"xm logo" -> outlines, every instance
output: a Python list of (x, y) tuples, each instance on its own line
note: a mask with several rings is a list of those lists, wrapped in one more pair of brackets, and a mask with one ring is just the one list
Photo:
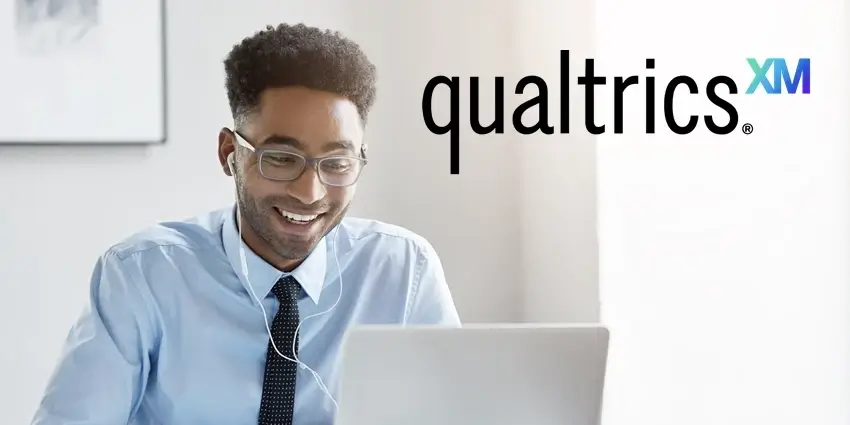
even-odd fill
[[(746, 92), (747, 95), (754, 94), (760, 86), (764, 88), (765, 92), (769, 94), (782, 94), (782, 86), (784, 85), (788, 94), (793, 94), (797, 93), (798, 87), (802, 82), (802, 94), (810, 94), (811, 62), (809, 58), (804, 58), (798, 59), (792, 79), (786, 60), (782, 58), (768, 58), (761, 66), (755, 58), (748, 58), (747, 61), (755, 74)], [(772, 80), (768, 79), (768, 72), (773, 69)]]

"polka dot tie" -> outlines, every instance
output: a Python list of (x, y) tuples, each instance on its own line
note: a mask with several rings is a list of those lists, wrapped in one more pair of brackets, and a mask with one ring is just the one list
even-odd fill
[[(275, 349), (270, 339), (267, 351), (266, 363), (258, 425), (292, 425), (293, 410), (296, 386), (297, 364), (280, 356)], [(280, 305), (272, 324), (271, 331), (274, 342), (281, 354), (294, 360), (293, 349), (293, 342), (297, 355), (298, 345), (298, 336), (295, 331), (299, 323), (299, 314), (297, 302), (300, 291), (300, 285), (294, 277), (287, 276), (276, 283), (272, 290), (279, 301)]]

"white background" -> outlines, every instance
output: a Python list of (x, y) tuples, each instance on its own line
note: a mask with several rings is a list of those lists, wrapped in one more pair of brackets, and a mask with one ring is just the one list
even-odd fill
[[(819, 0), (806, 3), (749, 1), (676, 2), (656, 0), (635, 2), (602, 0), (597, 3), (597, 56), (605, 60), (605, 74), (642, 72), (644, 57), (655, 56), (658, 80), (685, 73), (706, 82), (711, 75), (726, 74), (736, 79), (740, 91), (746, 90), (752, 76), (745, 57), (812, 58), (811, 96), (740, 96), (741, 124), (751, 122), (756, 130), (750, 135), (675, 137), (601, 137), (599, 147), (600, 288), (603, 316), (614, 334), (605, 424), (688, 425), (802, 424), (837, 425), (850, 423), (850, 350), (850, 270), (848, 191), (847, 106), (847, 25), (845, 5), (837, 1)], [(698, 103), (681, 107), (696, 113), (717, 110)], [(630, 121), (638, 128), (642, 118), (635, 115)]]
[[(0, 332), (5, 343), (0, 355), (0, 423), (28, 423), (68, 328), (83, 305), (89, 273), (97, 255), (117, 240), (157, 220), (186, 217), (230, 203), (233, 189), (216, 161), (216, 133), (229, 123), (221, 61), (233, 44), (268, 23), (301, 21), (345, 31), (364, 45), (381, 71), (379, 100), (368, 132), (372, 161), (361, 185), (354, 213), (402, 224), (428, 237), (441, 254), (462, 316), (467, 321), (605, 321), (613, 335), (604, 425), (847, 425), (850, 421), (850, 325), (848, 199), (846, 9), (838, 0), (814, 0), (805, 4), (753, 0), (698, 2), (611, 0), (588, 2), (457, 0), (402, 2), (353, 0), (297, 1), (246, 0), (242, 2), (186, 0), (169, 4), (169, 143), (149, 150), (86, 148), (0, 150), (0, 284)], [(550, 95), (557, 97), (558, 49), (573, 49), (577, 70), (583, 57), (596, 57), (600, 75), (644, 75), (644, 58), (655, 57), (657, 82), (684, 73), (703, 83), (716, 74), (732, 75), (743, 92), (751, 79), (745, 57), (812, 57), (812, 95), (738, 97), (741, 120), (755, 124), (754, 135), (639, 135), (643, 100), (638, 89), (628, 94), (626, 135), (476, 136), (463, 124), (460, 176), (449, 176), (448, 137), (429, 135), (421, 120), (421, 92), (427, 79), (438, 74), (507, 78), (508, 88), (522, 75), (536, 73), (550, 82)], [(611, 92), (599, 90), (598, 118), (611, 117)], [(704, 101), (677, 104), (682, 111), (708, 112)], [(492, 111), (491, 90), (482, 90), (482, 111)], [(447, 115), (445, 97), (435, 97), (438, 118)], [(573, 105), (581, 105), (581, 91), (573, 89)], [(508, 90), (511, 106), (520, 100)]]

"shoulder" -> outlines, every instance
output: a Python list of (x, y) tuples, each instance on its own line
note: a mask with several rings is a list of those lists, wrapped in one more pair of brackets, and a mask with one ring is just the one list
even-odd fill
[(201, 215), (180, 220), (159, 222), (126, 237), (108, 248), (104, 256), (115, 258), (123, 261), (130, 257), (138, 257), (165, 251), (181, 251), (198, 253), (222, 249), (221, 231), (223, 221), (230, 209), (217, 210)]
[[(423, 236), (413, 231), (398, 225), (388, 223), (377, 220), (353, 217), (347, 217), (340, 224), (338, 238), (342, 239), (341, 244), (346, 243), (351, 249), (358, 250), (363, 249), (382, 254), (405, 253), (412, 254), (418, 257), (427, 259), (432, 257), (436, 260), (436, 253), (431, 243)], [(329, 236), (334, 238), (333, 231)]]
[(340, 247), (354, 253), (354, 261), (361, 261), (357, 264), (366, 265), (372, 274), (382, 277), (376, 282), (376, 291), (385, 296), (397, 292), (404, 297), (404, 310), (402, 323), (413, 324), (431, 324), (456, 325), (460, 323), (451, 292), (448, 286), (441, 261), (431, 243), (423, 236), (403, 227), (375, 220), (356, 218), (345, 218), (339, 227), (338, 236)]
[(99, 298), (118, 296), (109, 294), (123, 294), (123, 303), (134, 303), (145, 312), (155, 309), (160, 297), (180, 287), (179, 283), (191, 278), (207, 274), (217, 276), (232, 270), (224, 252), (221, 231), (226, 210), (219, 210), (186, 219), (160, 222), (130, 235), (111, 246), (98, 258), (92, 274), (91, 289)]
[(340, 231), (353, 240), (357, 240), (370, 238), (387, 239), (394, 239), (400, 242), (418, 244), (428, 244), (428, 241), (421, 235), (401, 226), (377, 220), (354, 217), (347, 217), (342, 220), (340, 227)]
[[(400, 226), (370, 219), (347, 218), (341, 223), (336, 241), (341, 258), (348, 257), (352, 263), (367, 268), (376, 276), (382, 276), (382, 286), (388, 282), (396, 282), (412, 293), (418, 292), (422, 286), (433, 283), (442, 284), (444, 280), (442, 263), (434, 247), (424, 236)], [(330, 233), (330, 240), (334, 241), (334, 234)]]

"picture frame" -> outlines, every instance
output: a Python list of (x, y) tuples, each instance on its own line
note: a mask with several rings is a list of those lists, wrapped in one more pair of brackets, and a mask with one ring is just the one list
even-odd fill
[(164, 0), (11, 0), (0, 12), (0, 20), (11, 23), (0, 27), (0, 54), (4, 59), (4, 66), (0, 68), (0, 91), (7, 100), (0, 105), (0, 145), (153, 145), (166, 143), (167, 137), (166, 13)]

